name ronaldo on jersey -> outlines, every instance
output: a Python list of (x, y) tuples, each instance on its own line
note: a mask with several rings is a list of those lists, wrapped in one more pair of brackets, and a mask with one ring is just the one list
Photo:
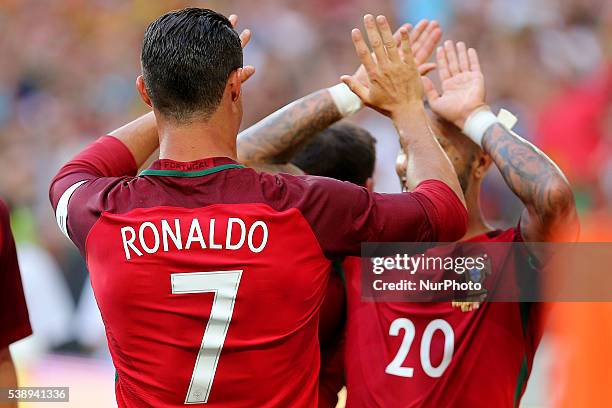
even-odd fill
[[(130, 260), (135, 256), (139, 257), (145, 254), (154, 254), (160, 251), (166, 252), (176, 250), (206, 249), (217, 250), (239, 250), (246, 245), (251, 252), (258, 253), (264, 250), (268, 241), (269, 231), (267, 224), (259, 220), (249, 223), (239, 218), (229, 217), (227, 221), (223, 220), (219, 224), (215, 218), (204, 220), (194, 218), (189, 221), (181, 220), (177, 218), (171, 220), (163, 219), (156, 221), (146, 221), (136, 226), (125, 226), (120, 229), (121, 237), (126, 260)], [(207, 226), (208, 232), (206, 240), (203, 231), (202, 225)], [(184, 231), (188, 231), (185, 236)]]

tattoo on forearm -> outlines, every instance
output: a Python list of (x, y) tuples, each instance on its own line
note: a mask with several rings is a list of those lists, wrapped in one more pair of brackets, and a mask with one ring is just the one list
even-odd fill
[[(529, 142), (510, 132), (501, 125), (493, 125), (486, 131), (483, 140), (483, 149), (491, 155), (507, 184), (528, 208), (533, 208), (534, 212), (544, 217), (553, 214), (558, 210), (566, 208), (568, 200), (574, 201), (567, 181), (559, 168), (543, 153)], [(559, 186), (563, 186), (563, 194), (559, 194)]]
[(238, 153), (240, 160), (249, 163), (287, 163), (299, 148), (308, 142), (314, 135), (342, 118), (331, 96), (327, 90), (320, 90), (290, 104), (242, 132), (238, 137)]

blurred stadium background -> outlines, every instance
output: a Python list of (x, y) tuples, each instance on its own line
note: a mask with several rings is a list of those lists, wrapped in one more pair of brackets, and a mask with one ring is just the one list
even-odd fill
[[(245, 62), (255, 66), (258, 72), (245, 88), (245, 128), (287, 103), (310, 92), (337, 83), (340, 74), (352, 73), (358, 64), (350, 40), (350, 29), (361, 24), (361, 16), (367, 12), (386, 14), (396, 24), (427, 18), (439, 20), (446, 38), (462, 40), (479, 51), (489, 90), (488, 101), (511, 110), (520, 118), (518, 133), (533, 141), (559, 163), (573, 183), (583, 226), (583, 240), (610, 241), (612, 228), (612, 3), (604, 0), (279, 0), (237, 1), (67, 0), (0, 0), (0, 194), (10, 205), (30, 315), (35, 335), (13, 346), (22, 384), (70, 386), (73, 407), (105, 407), (114, 405), (114, 370), (107, 353), (103, 329), (90, 289), (86, 269), (75, 248), (60, 234), (48, 203), (47, 190), (52, 174), (79, 148), (145, 111), (133, 85), (139, 70), (140, 45), (146, 24), (165, 11), (188, 6), (207, 7), (240, 16), (239, 27), (253, 30), (253, 39), (246, 51)], [(378, 137), (376, 179), (378, 191), (398, 191), (394, 165), (398, 144), (390, 122), (371, 112), (362, 112), (354, 118)], [(483, 206), (487, 215), (501, 227), (516, 223), (520, 206), (499, 175), (492, 171), (486, 183)], [(523, 405), (548, 406), (554, 402), (548, 371), (554, 351), (544, 344)]]

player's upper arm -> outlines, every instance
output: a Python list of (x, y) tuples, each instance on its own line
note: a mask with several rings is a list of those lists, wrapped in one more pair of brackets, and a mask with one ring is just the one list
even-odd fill
[(574, 200), (573, 193), (568, 183), (564, 180), (550, 181), (541, 195), (546, 199), (538, 201), (539, 205), (527, 204), (520, 217), (519, 226), (520, 235), (530, 253), (537, 258), (539, 262), (546, 263), (551, 255), (547, 253), (552, 247), (538, 244), (544, 242), (574, 242), (579, 238), (580, 226)]
[(309, 222), (323, 250), (328, 257), (352, 255), (359, 255), (362, 242), (384, 242), (453, 241), (462, 237), (465, 232), (467, 223), (467, 214), (464, 206), (452, 190), (442, 182), (435, 180), (429, 180), (422, 183), (412, 192), (396, 194), (383, 194), (370, 192), (366, 189), (353, 184), (322, 177), (303, 176), (293, 177), (286, 175), (279, 175), (276, 182), (287, 191), (283, 195), (284, 202), (278, 203), (283, 207), (297, 207)]
[[(92, 223), (95, 211), (103, 210), (90, 203), (102, 202), (102, 193), (112, 179), (122, 176), (135, 175), (138, 170), (133, 156), (124, 144), (116, 138), (110, 136), (106, 136), (99, 139), (88, 146), (74, 158), (62, 167), (51, 183), (49, 193), (50, 200), (60, 229), (66, 236), (70, 238), (82, 249), (84, 236), (80, 233), (78, 238), (71, 235), (68, 220), (82, 224), (88, 228)], [(73, 217), (75, 202), (79, 209), (79, 215)], [(90, 200), (95, 195), (99, 195), (98, 199)], [(109, 182), (99, 182), (105, 180)], [(78, 201), (74, 197), (79, 197)]]
[(520, 219), (520, 228), (523, 239), (527, 242), (573, 242), (577, 240), (580, 229), (578, 218), (574, 201), (573, 194), (568, 186), (567, 191), (558, 190), (551, 196), (557, 196), (558, 198), (550, 198), (551, 205), (547, 206), (546, 211), (540, 211), (532, 207), (528, 207), (523, 210)]
[(117, 139), (111, 136), (104, 136), (89, 145), (75, 157), (63, 166), (58, 173), (53, 179), (50, 186), (50, 200), (55, 211), (60, 200), (64, 193), (79, 183), (85, 182), (104, 177), (116, 177), (136, 174), (137, 168), (136, 163), (133, 156), (124, 144)]

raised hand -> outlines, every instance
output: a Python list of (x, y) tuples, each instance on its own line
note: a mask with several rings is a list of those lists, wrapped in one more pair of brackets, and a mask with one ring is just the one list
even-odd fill
[(431, 109), (440, 116), (462, 129), (468, 116), (477, 109), (485, 106), (485, 90), (484, 77), (481, 71), (477, 53), (472, 47), (468, 50), (463, 42), (459, 42), (455, 45), (452, 41), (446, 41), (443, 47), (438, 47), (436, 55), (439, 75), (443, 93), (440, 95), (429, 78), (423, 77), (424, 87)]
[[(240, 77), (242, 83), (246, 82), (255, 72), (255, 67), (248, 65), (241, 68)], [(251, 36), (251, 31), (248, 29), (244, 29), (239, 35), (241, 43), (242, 48), (244, 49), (250, 40)], [(234, 29), (237, 24), (238, 20), (238, 16), (232, 13), (228, 18)]]
[(373, 49), (373, 56), (370, 52), (359, 29), (353, 29), (352, 38), (357, 54), (363, 65), (368, 78), (365, 84), (361, 82), (354, 76), (343, 75), (340, 79), (349, 86), (353, 92), (359, 96), (365, 104), (388, 116), (391, 116), (406, 107), (422, 104), (423, 88), (410, 44), (410, 36), (406, 27), (400, 28), (400, 43), (399, 47), (390, 29), (387, 19), (383, 16), (374, 17), (368, 14), (364, 18), (364, 23), (369, 41)]
[[(431, 56), (442, 35), (442, 32), (437, 21), (422, 20), (413, 28), (411, 24), (404, 24), (392, 35), (399, 45), (401, 45), (401, 38), (400, 31), (403, 27), (408, 30), (410, 34), (410, 44), (415, 61), (421, 75), (425, 75), (429, 72), (436, 68), (436, 64), (427, 62)], [(362, 63), (357, 69), (353, 76), (363, 84), (367, 85), (367, 74), (364, 66)], [(403, 56), (403, 52), (400, 47), (400, 56)]]
[(421, 75), (425, 75), (432, 70), (436, 68), (436, 64), (426, 62), (429, 60), (442, 36), (442, 31), (437, 21), (421, 20), (410, 32), (410, 42), (415, 61), (418, 66)]

